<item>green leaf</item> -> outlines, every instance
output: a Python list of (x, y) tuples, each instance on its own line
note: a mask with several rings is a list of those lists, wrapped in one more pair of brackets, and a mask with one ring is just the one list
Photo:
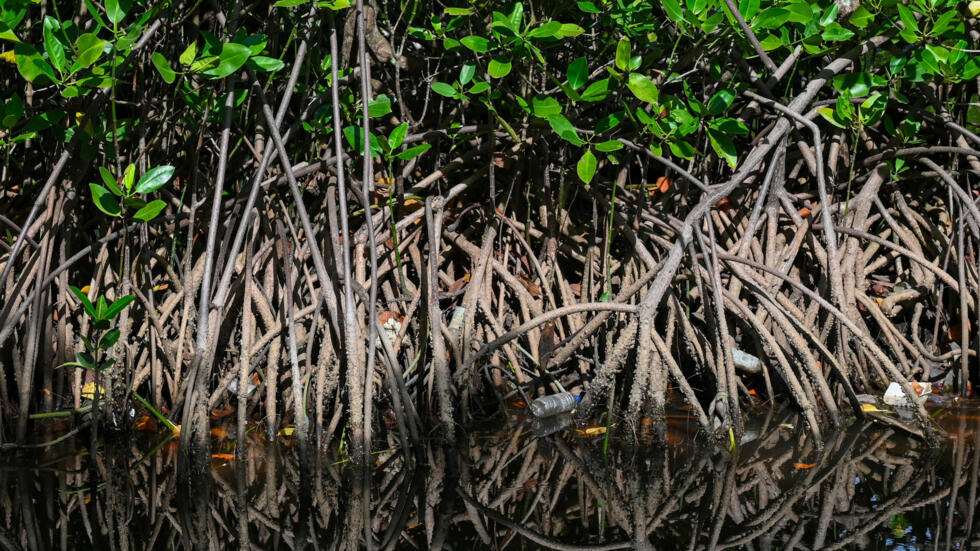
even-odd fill
[(584, 33), (585, 29), (576, 24), (566, 23), (565, 24), (561, 24), (558, 30), (558, 34), (564, 37), (572, 37), (577, 36)]
[(303, 4), (307, 4), (308, 0), (279, 0), (273, 4), (273, 7), (282, 7), (286, 8), (298, 6)]
[(96, 22), (96, 26), (93, 32), (97, 32), (99, 29), (107, 27), (100, 14), (99, 10), (96, 7), (91, 0), (84, 0), (84, 4), (86, 9), (95, 21)]
[(533, 38), (543, 38), (554, 37), (562, 26), (560, 22), (554, 21), (549, 21), (539, 26), (528, 33), (528, 37)]
[(472, 51), (480, 53), (490, 51), (490, 41), (483, 37), (474, 35), (464, 37), (460, 40), (461, 44)]
[(154, 200), (141, 208), (132, 216), (133, 218), (147, 223), (157, 217), (166, 206), (166, 202), (162, 200)]
[(99, 348), (106, 350), (112, 347), (118, 340), (121, 334), (119, 329), (113, 329), (103, 335), (99, 341)]
[(24, 105), (23, 101), (17, 93), (14, 93), (6, 103), (6, 105), (0, 108), (0, 124), (9, 129), (13, 128), (24, 115)]
[(683, 20), (683, 12), (681, 7), (677, 0), (662, 0), (663, 6), (668, 17), (673, 21), (678, 22)]
[(600, 14), (602, 13), (600, 9), (596, 6), (594, 2), (588, 1), (580, 1), (576, 3), (578, 7), (583, 13)]
[(219, 56), (207, 56), (196, 60), (190, 65), (190, 71), (194, 73), (203, 73), (218, 66), (219, 62)]
[(845, 41), (854, 36), (854, 33), (835, 22), (833, 22), (827, 26), (821, 35), (821, 39), (831, 42), (838, 42)]
[(709, 127), (707, 131), (710, 143), (715, 152), (726, 161), (729, 166), (733, 169), (737, 166), (737, 153), (734, 145), (730, 138), (725, 134)]
[(475, 64), (471, 63), (465, 63), (460, 70), (459, 83), (464, 86), (470, 82), (473, 78), (475, 74)]
[(532, 100), (532, 107), (534, 115), (538, 117), (546, 118), (552, 115), (562, 113), (562, 107), (558, 101), (551, 97), (538, 94)]
[(581, 146), (583, 142), (567, 118), (560, 114), (554, 114), (547, 117), (547, 119), (552, 129), (562, 138), (577, 146)]
[(420, 144), (422, 145), (415, 146), (399, 153), (395, 155), (396, 158), (407, 161), (419, 156), (429, 149), (431, 148), (431, 144)]
[(735, 93), (733, 89), (727, 88), (717, 91), (708, 102), (708, 115), (715, 116), (725, 112), (732, 103), (735, 97)]
[(873, 84), (871, 75), (864, 71), (836, 76), (833, 81), (834, 88), (841, 92), (848, 91), (851, 97), (860, 97), (868, 94)]
[(523, 11), (524, 13), (523, 3), (517, 2), (514, 6), (508, 18), (513, 28), (519, 29), (522, 24), (523, 20)]
[(611, 140), (602, 142), (595, 145), (596, 149), (601, 152), (611, 152), (619, 150), (623, 148), (623, 144), (617, 140)]
[(919, 28), (913, 12), (907, 7), (900, 3), (896, 5), (901, 20), (906, 29), (912, 33), (919, 34)]
[(43, 23), (43, 33), (45, 50), (48, 56), (50, 63), (61, 73), (65, 73), (66, 63), (66, 59), (64, 47), (55, 35), (55, 31), (60, 31), (61, 27), (61, 23), (56, 19), (50, 16), (45, 16)]
[[(262, 53), (268, 41), (267, 35), (262, 34), (255, 34), (240, 40), (232, 40), (232, 42), (236, 42), (248, 47), (251, 53), (251, 55), (256, 56)], [(244, 30), (240, 30), (238, 34), (244, 34)], [(239, 36), (237, 33), (236, 38)]]
[(401, 146), (407, 133), (408, 123), (402, 123), (394, 128), (390, 133), (388, 139), (391, 148), (396, 149)]
[(107, 320), (111, 318), (106, 317), (108, 306), (105, 296), (99, 296), (95, 302), (96, 314), (96, 318), (99, 320)]
[(44, 60), (38, 51), (33, 47), (27, 44), (21, 43), (16, 43), (14, 47), (15, 60), (18, 70), (22, 77), (33, 83), (40, 76), (45, 76), (53, 83), (57, 83), (61, 81), (56, 75), (54, 70), (48, 62)]
[(179, 62), (184, 66), (189, 66), (193, 63), (197, 53), (197, 41), (191, 42), (179, 56)]
[(117, 24), (122, 21), (132, 6), (132, 0), (105, 0), (105, 8), (107, 17), (112, 24)]
[(819, 26), (825, 27), (836, 21), (839, 10), (839, 5), (835, 2), (830, 5), (824, 12), (819, 21)]
[(387, 95), (381, 94), (374, 100), (369, 103), (368, 110), (369, 117), (376, 118), (384, 116), (392, 112), (391, 100)]
[(452, 98), (457, 95), (457, 90), (452, 86), (446, 83), (442, 82), (436, 82), (431, 85), (432, 90), (438, 94), (443, 96)]
[(248, 59), (247, 66), (259, 71), (268, 72), (275, 72), (285, 67), (284, 62), (278, 59), (265, 56), (253, 56)]
[(142, 199), (138, 197), (124, 197), (122, 203), (127, 207), (135, 210), (142, 209), (147, 203)]
[(583, 86), (584, 86), (588, 79), (588, 64), (585, 57), (579, 57), (569, 65), (566, 73), (569, 85), (573, 90), (577, 90)]
[(21, 41), (16, 35), (4, 21), (0, 21), (0, 40), (4, 40), (17, 43)]
[(760, 0), (740, 0), (738, 7), (745, 20), (749, 21), (759, 12), (761, 5)]
[(125, 190), (127, 195), (132, 189), (133, 184), (135, 180), (135, 167), (133, 164), (129, 164), (124, 171), (121, 179), (121, 183), (120, 187)]
[(480, 94), (490, 89), (490, 85), (485, 81), (480, 81), (475, 83), (468, 91), (471, 94)]
[(79, 36), (75, 44), (78, 54), (76, 62), (80, 68), (85, 68), (91, 66), (104, 54), (105, 42), (92, 33), (86, 33)]
[(167, 183), (173, 175), (175, 168), (169, 165), (163, 165), (151, 169), (144, 174), (136, 185), (136, 192), (143, 194), (155, 191)]
[[(137, 298), (133, 295), (126, 295), (114, 301), (104, 312), (102, 319), (110, 320), (116, 317), (127, 306)], [(104, 301), (104, 297), (100, 297), (100, 301)]]
[(615, 57), (615, 64), (618, 69), (622, 71), (626, 71), (628, 67), (630, 56), (630, 52), (631, 48), (629, 38), (623, 37), (618, 41)]
[(583, 182), (587, 183), (591, 182), (595, 174), (597, 166), (597, 159), (591, 150), (586, 150), (582, 157), (580, 159), (577, 164), (576, 170), (579, 177)]
[(931, 35), (937, 36), (941, 35), (947, 31), (953, 25), (953, 21), (957, 18), (958, 13), (956, 9), (952, 9), (947, 11), (937, 18), (930, 32)]
[(766, 29), (777, 29), (789, 20), (792, 13), (785, 9), (776, 7), (772, 7), (762, 11), (758, 15), (755, 22), (755, 26)]
[(873, 21), (875, 16), (863, 6), (858, 6), (849, 18), (849, 23), (857, 28), (864, 29), (868, 27)]
[(445, 14), (453, 16), (466, 16), (471, 14), (472, 10), (468, 8), (458, 7), (447, 7), (444, 11)]
[(626, 117), (625, 111), (620, 110), (609, 114), (597, 121), (595, 129), (596, 134), (601, 134), (610, 130), (611, 130), (620, 124)]
[(590, 84), (584, 91), (581, 96), (583, 101), (594, 102), (603, 100), (609, 95), (610, 81), (609, 77)]
[[(342, 132), (348, 143), (357, 154), (363, 156), (364, 150), (363, 134), (364, 134), (362, 127), (350, 125), (344, 128)], [(376, 157), (380, 156), (382, 149), (377, 137), (372, 133), (368, 133), (370, 157)]]
[(506, 76), (511, 72), (512, 66), (510, 59), (505, 57), (495, 57), (488, 63), (488, 72), (491, 78), (502, 78)]
[(121, 213), (119, 202), (114, 195), (105, 188), (97, 184), (91, 183), (89, 184), (95, 206), (108, 215), (118, 217)]
[(224, 78), (230, 75), (242, 67), (251, 55), (251, 49), (245, 45), (234, 43), (224, 43), (218, 58), (218, 65), (212, 69), (202, 72), (206, 76), (216, 79)]
[(115, 195), (121, 198), (123, 194), (119, 187), (118, 183), (110, 171), (104, 167), (99, 167), (100, 176), (108, 189)]
[(151, 60), (165, 82), (169, 84), (175, 82), (176, 74), (169, 64), (165, 57), (160, 52), (154, 52), (151, 57)]
[(671, 151), (675, 156), (688, 160), (693, 159), (697, 152), (691, 144), (686, 141), (680, 140), (682, 141), (672, 141), (668, 143), (668, 145)]
[(711, 121), (710, 126), (718, 131), (723, 132), (729, 135), (744, 135), (749, 133), (748, 129), (742, 122), (732, 118), (722, 118)]
[(74, 286), (69, 286), (69, 288), (76, 296), (81, 302), (86, 313), (93, 319), (96, 317), (96, 312), (94, 307), (88, 296), (84, 293), (78, 288)]
[(659, 92), (656, 86), (650, 78), (638, 73), (629, 73), (628, 87), (638, 99), (650, 103), (656, 103), (659, 98)]

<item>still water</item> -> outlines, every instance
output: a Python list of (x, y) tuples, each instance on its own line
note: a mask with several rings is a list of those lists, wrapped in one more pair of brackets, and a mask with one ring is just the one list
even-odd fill
[(767, 410), (748, 421), (746, 435), (734, 450), (702, 437), (682, 409), (669, 415), (668, 446), (646, 442), (647, 424), (570, 424), (547, 427), (529, 424), (518, 411), (496, 424), (472, 428), (452, 450), (431, 433), (425, 448), (406, 454), (394, 449), (383, 449), (366, 477), (336, 452), (317, 456), (306, 469), (287, 436), (275, 445), (264, 444), (259, 429), (250, 433), (247, 457), (236, 461), (227, 430), (216, 428), (211, 472), (188, 491), (175, 478), (176, 443), (151, 436), (105, 444), (93, 459), (82, 441), (70, 441), (38, 453), (0, 455), (0, 550), (67, 549), (361, 549), (368, 545), (376, 549), (801, 549), (979, 549), (978, 502), (980, 405), (966, 404), (932, 412), (949, 434), (943, 446), (932, 448), (889, 427), (869, 422), (826, 433), (822, 450), (804, 435), (793, 412)]

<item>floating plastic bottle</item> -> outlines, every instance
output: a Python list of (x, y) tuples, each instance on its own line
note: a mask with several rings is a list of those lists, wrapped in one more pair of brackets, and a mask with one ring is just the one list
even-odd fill
[(761, 362), (757, 357), (747, 353), (732, 346), (731, 350), (734, 366), (748, 373), (756, 374), (761, 372)]
[(572, 426), (573, 420), (571, 416), (565, 415), (558, 415), (550, 417), (540, 418), (533, 419), (531, 423), (531, 431), (538, 437), (545, 437), (554, 434)]
[(530, 409), (533, 415), (539, 418), (555, 416), (557, 414), (569, 412), (575, 409), (580, 401), (580, 397), (568, 392), (563, 392), (538, 398), (531, 404)]

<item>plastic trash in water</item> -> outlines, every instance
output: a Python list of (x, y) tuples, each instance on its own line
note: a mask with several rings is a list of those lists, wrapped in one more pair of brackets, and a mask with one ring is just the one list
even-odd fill
[[(899, 407), (907, 407), (911, 406), (900, 384), (896, 382), (891, 382), (882, 398), (883, 402), (887, 405)], [(932, 391), (932, 385), (928, 382), (912, 382), (913, 389), (918, 393), (918, 400), (920, 403), (924, 402)]]
[(563, 413), (570, 412), (575, 409), (580, 401), (580, 397), (568, 392), (560, 393), (541, 397), (537, 399), (530, 405), (530, 409), (533, 415), (538, 418), (551, 417)]
[[(233, 394), (237, 394), (239, 389), (238, 378), (236, 377), (230, 381), (227, 387), (228, 391)], [(253, 384), (248, 384), (246, 388), (246, 397), (250, 397), (258, 387)]]
[(745, 352), (733, 346), (731, 350), (734, 366), (748, 373), (756, 374), (761, 372), (761, 363), (759, 358)]
[(531, 423), (531, 431), (538, 437), (545, 437), (554, 434), (572, 426), (573, 420), (571, 416), (565, 415), (557, 415), (555, 416), (533, 419)]

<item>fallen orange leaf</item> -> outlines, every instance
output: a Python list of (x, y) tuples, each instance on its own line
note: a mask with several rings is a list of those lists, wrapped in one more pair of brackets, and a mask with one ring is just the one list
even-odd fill
[(808, 469), (812, 468), (816, 466), (816, 464), (802, 463), (794, 463), (793, 466), (797, 469)]
[(798, 215), (802, 218), (806, 218), (811, 214), (811, 210), (807, 207), (802, 208), (798, 210)]
[(147, 415), (144, 415), (138, 418), (137, 418), (134, 424), (134, 429), (140, 431), (155, 431), (157, 428), (155, 420), (151, 416)]
[(231, 460), (235, 459), (233, 454), (225, 453), (215, 453), (217, 454), (212, 454), (212, 458), (215, 459), (227, 460)]
[(671, 178), (664, 176), (662, 176), (657, 179), (656, 184), (656, 190), (662, 194), (666, 194), (669, 190), (673, 182)]
[(577, 432), (584, 436), (594, 436), (598, 435), (605, 434), (606, 430), (606, 426), (599, 426), (597, 427), (590, 427), (583, 429), (578, 429)]

